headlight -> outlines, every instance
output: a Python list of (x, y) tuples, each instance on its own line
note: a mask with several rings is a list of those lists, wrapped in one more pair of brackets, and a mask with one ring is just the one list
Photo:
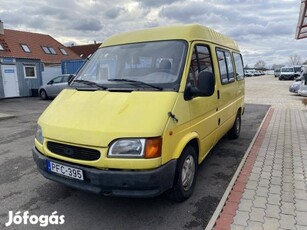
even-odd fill
[(121, 139), (117, 140), (113, 143), (109, 149), (108, 156), (109, 157), (119, 157), (126, 158), (124, 157), (132, 158), (130, 157), (143, 158), (154, 158), (159, 157), (161, 156), (162, 138), (158, 137), (159, 138), (139, 139)]
[(37, 128), (35, 137), (39, 143), (43, 145), (44, 138), (43, 137), (42, 133), (42, 129), (40, 125), (38, 125)]

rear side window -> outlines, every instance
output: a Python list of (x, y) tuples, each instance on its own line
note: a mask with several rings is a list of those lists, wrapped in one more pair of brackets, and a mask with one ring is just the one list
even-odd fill
[(232, 59), (229, 51), (223, 50), (217, 50), (217, 56), (219, 65), (219, 69), (220, 73), (221, 83), (224, 84), (230, 83), (235, 81), (234, 75), (234, 71), (233, 66)]
[(243, 62), (241, 54), (233, 52), (235, 53), (233, 53), (234, 61), (235, 65), (236, 75), (237, 80), (243, 80), (244, 78), (244, 71)]

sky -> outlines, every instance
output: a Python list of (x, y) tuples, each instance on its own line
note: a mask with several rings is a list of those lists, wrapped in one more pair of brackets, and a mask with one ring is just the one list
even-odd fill
[(301, 0), (0, 0), (0, 19), (4, 24), (4, 29), (9, 29), (39, 33), (48, 34), (66, 46), (90, 44), (95, 42), (102, 42), (112, 35), (123, 32), (173, 24), (190, 23), (202, 24), (236, 40), (241, 50), (244, 60), (244, 64), (251, 68), (260, 60), (264, 61), (268, 67), (277, 64), (290, 65), (290, 55), (299, 55), (303, 63), (307, 58), (307, 39), (296, 40), (295, 35)]

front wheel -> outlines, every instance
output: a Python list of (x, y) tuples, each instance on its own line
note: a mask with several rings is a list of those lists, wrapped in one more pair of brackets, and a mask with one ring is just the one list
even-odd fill
[(196, 178), (197, 164), (197, 156), (195, 148), (192, 146), (187, 146), (183, 151), (178, 161), (178, 162), (176, 170), (176, 174), (173, 188), (168, 191), (168, 196), (173, 200), (177, 202), (181, 202), (187, 199), (192, 195), (195, 185)]
[(241, 128), (241, 114), (239, 110), (237, 113), (233, 127), (228, 131), (228, 135), (230, 139), (237, 139), (239, 137)]

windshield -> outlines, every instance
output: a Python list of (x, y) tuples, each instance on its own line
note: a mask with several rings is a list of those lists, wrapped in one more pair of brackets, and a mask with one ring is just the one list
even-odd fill
[(82, 69), (71, 85), (74, 87), (90, 87), (109, 90), (116, 89), (149, 90), (178, 90), (186, 54), (186, 42), (182, 41), (175, 40), (169, 41), (148, 42), (131, 44), (106, 47), (98, 49), (88, 62)]
[(293, 68), (282, 68), (282, 70), (280, 71), (285, 72), (294, 72)]

